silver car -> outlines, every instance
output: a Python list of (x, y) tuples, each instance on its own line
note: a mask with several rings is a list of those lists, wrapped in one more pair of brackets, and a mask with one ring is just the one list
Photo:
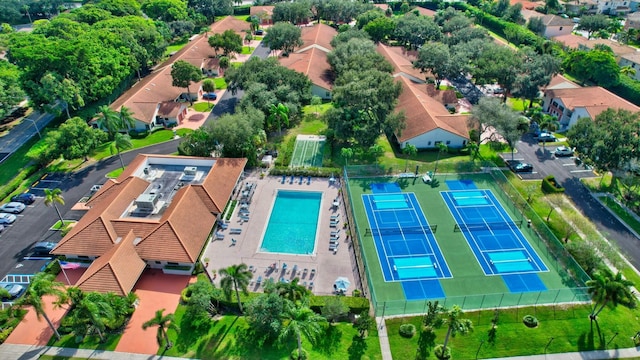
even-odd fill
[(0, 224), (11, 224), (16, 221), (16, 216), (12, 214), (4, 213), (0, 213)]
[(0, 207), (0, 212), (11, 213), (17, 214), (22, 212), (26, 207), (25, 204), (18, 202), (10, 202), (1, 206)]
[(567, 156), (572, 156), (574, 152), (572, 149), (566, 146), (558, 146), (554, 152), (554, 153), (556, 157)]

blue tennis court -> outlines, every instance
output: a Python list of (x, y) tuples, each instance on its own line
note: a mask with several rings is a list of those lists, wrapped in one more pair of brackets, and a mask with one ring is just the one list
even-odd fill
[(477, 187), (473, 181), (474, 180), (463, 179), (461, 180), (446, 180), (447, 187), (451, 190), (464, 190), (477, 189)]
[(408, 279), (445, 278), (452, 277), (450, 271), (434, 237), (432, 228), (427, 221), (414, 194), (410, 193), (397, 193), (395, 194), (366, 194), (362, 195), (370, 228), (365, 232), (365, 236), (372, 236), (375, 244), (385, 281), (400, 281)]
[[(481, 189), (469, 190), (447, 191), (440, 192), (457, 224), (454, 231), (461, 231), (480, 265), (486, 275), (500, 275), (523, 274), (549, 271), (544, 263), (532, 247), (520, 229), (523, 220), (514, 221), (498, 201), (490, 190)], [(515, 288), (522, 289), (521, 278), (517, 277), (505, 277), (505, 282), (510, 289)], [(531, 288), (537, 289), (536, 282), (530, 279)], [(539, 279), (542, 289), (546, 289)]]

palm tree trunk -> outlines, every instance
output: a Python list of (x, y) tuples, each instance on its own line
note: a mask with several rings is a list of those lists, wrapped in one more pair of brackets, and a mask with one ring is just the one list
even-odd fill
[(64, 221), (59, 210), (55, 204), (53, 204), (54, 208), (57, 213), (57, 215), (58, 215), (62, 225), (64, 225)]
[(102, 332), (96, 325), (96, 328), (98, 335), (100, 339), (100, 342), (104, 342), (104, 340), (105, 340)]
[(239, 294), (238, 288), (236, 283), (234, 280), (234, 286), (238, 303), (240, 312), (243, 313), (242, 305)]
[(125, 166), (122, 159), (120, 152), (118, 147), (116, 146), (117, 151), (119, 159), (121, 163), (121, 166), (124, 170)]
[(594, 318), (598, 316), (599, 314), (605, 307), (608, 302), (606, 300), (597, 311), (595, 311), (594, 315), (593, 313)]
[(187, 93), (189, 101), (191, 106), (193, 106), (193, 100), (190, 93), (190, 88), (191, 87), (187, 86)]
[(170, 349), (172, 346), (172, 344), (168, 336), (168, 333), (164, 327), (161, 327), (161, 330), (166, 343), (165, 346), (166, 349)]
[(57, 329), (44, 311), (42, 311), (41, 315), (43, 316), (47, 323), (49, 327), (53, 330), (54, 334), (59, 341), (61, 337)]
[(444, 340), (443, 347), (443, 353), (445, 353), (451, 333), (452, 329), (451, 326), (449, 326)]
[(299, 332), (297, 333), (298, 351), (298, 359), (300, 359), (302, 355), (301, 356), (302, 352), (301, 336)]
[(66, 103), (65, 108), (66, 113), (68, 117), (69, 120), (71, 118), (69, 110), (69, 105), (70, 104)]

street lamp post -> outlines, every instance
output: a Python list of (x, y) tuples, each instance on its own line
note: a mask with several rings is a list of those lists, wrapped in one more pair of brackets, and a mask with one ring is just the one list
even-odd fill
[(41, 134), (38, 128), (37, 124), (35, 120), (28, 117), (25, 118), (25, 119), (32, 122), (40, 139), (42, 138)]

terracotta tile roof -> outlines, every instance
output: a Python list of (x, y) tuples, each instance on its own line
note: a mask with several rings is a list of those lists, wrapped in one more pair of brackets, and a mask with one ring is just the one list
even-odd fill
[(412, 13), (414, 10), (418, 10), (419, 14), (423, 16), (431, 17), (435, 16), (437, 12), (433, 10), (428, 9), (418, 6), (411, 10)]
[(214, 215), (209, 212), (197, 193), (192, 187), (188, 186), (179, 190), (174, 197), (172, 203), (166, 211), (157, 228), (138, 243), (135, 249), (142, 258), (148, 261), (154, 260), (184, 263), (195, 263), (202, 249), (207, 241), (216, 219)]
[[(156, 67), (155, 71), (133, 86), (109, 106), (118, 112), (123, 105), (132, 110), (133, 116), (141, 122), (148, 123), (152, 121), (158, 103), (176, 100), (187, 89), (172, 86), (171, 65), (178, 60), (184, 60), (198, 67), (202, 67), (203, 63), (208, 59), (215, 56), (215, 52), (208, 44), (209, 33), (198, 36), (166, 61)], [(213, 24), (210, 28), (211, 34), (220, 33), (230, 29), (240, 34), (246, 30), (250, 30), (250, 23), (229, 16)], [(190, 90), (193, 94), (200, 88), (201, 82), (190, 84)]]
[(636, 112), (640, 111), (640, 107), (637, 106), (601, 87), (585, 87), (569, 89), (552, 89), (545, 92), (545, 97), (556, 98), (560, 99), (567, 109), (572, 111), (578, 108), (585, 108), (593, 120), (594, 118), (602, 112), (609, 108), (618, 109), (624, 109), (632, 112)]
[(563, 76), (559, 74), (558, 74), (553, 77), (552, 77), (550, 82), (549, 85), (547, 85), (546, 89), (551, 89), (572, 88), (578, 88), (581, 86), (569, 80)]
[(534, 9), (538, 6), (544, 5), (544, 3), (542, 2), (526, 0), (511, 0), (509, 4), (513, 5), (517, 3), (521, 3), (523, 7), (523, 9), (533, 10)]
[(264, 13), (268, 15), (268, 16), (272, 16), (273, 15), (273, 11), (275, 6), (251, 6), (250, 11), (250, 15), (253, 16), (258, 16), (262, 13)]
[(573, 27), (574, 24), (572, 20), (568, 18), (563, 18), (556, 15), (539, 13), (539, 12), (531, 10), (522, 10), (521, 12), (524, 19), (528, 21), (532, 18), (537, 17), (541, 18), (545, 26), (569, 26)]
[(621, 45), (617, 42), (607, 39), (591, 39), (589, 40), (584, 37), (572, 34), (567, 35), (557, 36), (552, 39), (558, 41), (568, 48), (577, 49), (581, 47), (589, 49), (593, 49), (595, 45), (600, 44), (605, 45), (611, 48), (614, 53), (617, 57), (621, 57), (628, 54), (632, 54), (637, 52), (636, 49), (629, 46)]
[(131, 231), (119, 243), (113, 246), (106, 252), (92, 263), (90, 267), (83, 274), (76, 284), (81, 290), (89, 292), (89, 291), (112, 292), (121, 296), (125, 296), (129, 294), (146, 266), (145, 262), (139, 257), (135, 250), (133, 243), (136, 236)]
[(226, 205), (238, 180), (242, 174), (247, 163), (247, 159), (243, 158), (218, 158), (203, 184), (193, 186), (197, 191), (208, 194), (203, 200), (209, 211), (216, 214), (221, 213)]
[(317, 24), (311, 27), (303, 27), (301, 30), (301, 37), (303, 44), (297, 52), (306, 50), (308, 47), (313, 46), (320, 47), (324, 51), (328, 52), (334, 50), (330, 43), (333, 38), (337, 35), (337, 31), (329, 25), (323, 24)]
[(640, 52), (635, 52), (635, 53), (623, 55), (622, 58), (628, 61), (638, 64), (640, 64)]
[(327, 59), (327, 55), (323, 50), (312, 47), (304, 52), (288, 54), (290, 55), (287, 57), (279, 57), (280, 64), (290, 69), (304, 74), (308, 76), (312, 83), (325, 89), (331, 90), (333, 86), (334, 76)]
[(433, 130), (440, 129), (468, 139), (468, 131), (466, 123), (467, 115), (451, 115), (445, 107), (439, 102), (429, 96), (426, 91), (426, 86), (422, 84), (416, 84), (404, 77), (400, 76), (395, 79), (402, 84), (403, 90), (398, 100), (397, 111), (404, 111), (406, 119), (406, 126), (398, 138), (399, 142), (404, 142)]
[(401, 73), (403, 73), (424, 81), (424, 80), (428, 74), (421, 73), (420, 69), (414, 68), (413, 63), (417, 58), (415, 51), (410, 52), (405, 50), (403, 47), (391, 47), (380, 43), (377, 47), (377, 51), (382, 55), (390, 62), (394, 69), (392, 74), (396, 76)]
[(561, 43), (564, 47), (573, 49), (577, 49), (581, 44), (586, 44), (588, 40), (584, 37), (578, 35), (570, 34), (566, 34), (568, 35), (564, 35), (553, 37), (552, 39)]
[(149, 183), (141, 178), (131, 177), (121, 182), (117, 182), (99, 191), (98, 198), (85, 204), (91, 208), (58, 244), (52, 251), (53, 254), (61, 255), (66, 254), (89, 256), (99, 256), (112, 247), (118, 237), (124, 235), (117, 233), (111, 221), (119, 218), (133, 200), (147, 188)]

